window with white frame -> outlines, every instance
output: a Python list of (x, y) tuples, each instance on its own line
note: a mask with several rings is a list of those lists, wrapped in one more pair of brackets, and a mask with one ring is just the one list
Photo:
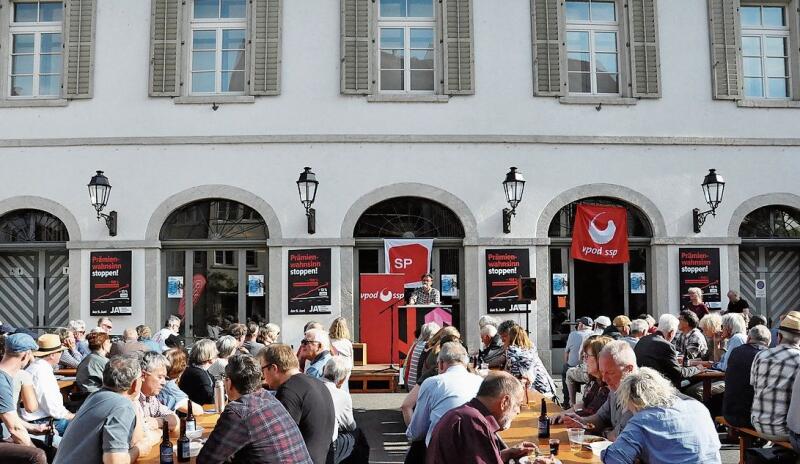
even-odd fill
[(245, 50), (247, 23), (246, 0), (193, 0), (191, 17), (190, 94), (195, 95), (222, 94), (243, 94), (245, 89)]
[(568, 63), (568, 89), (570, 94), (604, 95), (620, 95), (619, 76), (619, 21), (616, 2), (612, 0), (567, 0), (565, 4), (566, 12), (566, 43)]
[(789, 83), (789, 45), (790, 29), (786, 16), (786, 8), (782, 6), (742, 5), (740, 11), (742, 42), (742, 72), (745, 98), (758, 99), (786, 99), (790, 98)]
[(42, 2), (11, 2), (10, 29), (10, 72), (8, 78), (8, 97), (13, 98), (51, 98), (61, 96), (62, 60), (62, 36), (63, 4), (59, 2)]
[(434, 92), (435, 30), (436, 26), (433, 0), (379, 0), (379, 18), (378, 27), (380, 72), (378, 78), (380, 91), (390, 93), (430, 93)]

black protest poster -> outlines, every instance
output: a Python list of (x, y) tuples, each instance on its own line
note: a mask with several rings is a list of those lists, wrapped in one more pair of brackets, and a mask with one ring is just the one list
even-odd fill
[(691, 286), (701, 288), (703, 295), (703, 300), (712, 309), (721, 309), (720, 282), (720, 256), (718, 248), (679, 248), (679, 286), (681, 307), (689, 303), (688, 290)]
[(131, 300), (131, 251), (104, 251), (104, 252), (90, 252), (90, 316), (115, 315), (132, 315)]
[(322, 248), (320, 249), (300, 249), (288, 251), (288, 315), (314, 314), (331, 314), (331, 248)]
[(491, 314), (498, 313), (527, 312), (526, 302), (519, 300), (517, 290), (520, 277), (530, 277), (529, 249), (486, 249), (486, 276), (487, 312)]

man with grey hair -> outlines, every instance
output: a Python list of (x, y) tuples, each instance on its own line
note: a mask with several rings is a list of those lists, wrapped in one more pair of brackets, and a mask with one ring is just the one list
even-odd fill
[(514, 447), (501, 449), (502, 440), (496, 435), (498, 431), (508, 429), (515, 417), (519, 414), (521, 406), (524, 402), (524, 388), (520, 381), (507, 372), (492, 372), (482, 382), (475, 397), (465, 404), (451, 410), (444, 415), (433, 430), (428, 451), (427, 463), (446, 464), (462, 464), (467, 456), (469, 462), (492, 464), (499, 464), (528, 455), (536, 450), (536, 445), (530, 442), (523, 442)]
[(616, 392), (619, 403), (633, 414), (624, 429), (614, 442), (601, 453), (602, 462), (608, 464), (629, 463), (637, 461), (646, 462), (681, 463), (686, 462), (721, 463), (720, 444), (713, 421), (704, 406), (699, 402), (679, 394), (669, 381), (653, 369), (645, 367), (623, 378)]
[(123, 335), (122, 339), (112, 344), (109, 356), (114, 356), (120, 354), (126, 354), (136, 352), (142, 353), (148, 351), (148, 349), (146, 345), (138, 340), (138, 334), (135, 328), (127, 328), (123, 331)]
[(496, 318), (492, 316), (488, 315), (484, 315), (479, 318), (478, 324), (479, 322), (479, 328), (482, 328), (487, 325), (491, 325), (497, 327), (500, 323), (500, 321)]
[(142, 378), (139, 358), (133, 354), (113, 357), (107, 364), (103, 373), (103, 388), (90, 396), (79, 410), (62, 439), (53, 464), (69, 464), (77, 462), (97, 463), (104, 462), (135, 462), (140, 456), (148, 454), (154, 442), (147, 439), (139, 426), (141, 420), (134, 405), (140, 393)]
[(110, 335), (113, 328), (113, 324), (110, 318), (106, 316), (101, 316), (103, 317), (98, 318), (97, 324), (97, 328)]
[[(141, 357), (142, 385), (138, 401), (142, 409), (147, 428), (151, 430), (159, 430), (165, 421), (169, 427), (177, 433), (179, 422), (177, 415), (169, 408), (160, 402), (157, 397), (166, 384), (167, 370), (170, 363), (164, 355), (154, 352), (146, 352)], [(198, 414), (203, 413), (198, 410)]]
[(245, 341), (242, 346), (248, 351), (251, 356), (257, 356), (258, 352), (262, 350), (266, 346), (263, 344), (258, 342), (257, 340), (260, 330), (260, 328), (258, 324), (254, 322), (247, 323), (247, 335)]
[(602, 407), (593, 415), (582, 418), (569, 415), (564, 417), (564, 422), (570, 426), (579, 426), (591, 429), (597, 433), (602, 433), (612, 440), (617, 437), (624, 428), (631, 416), (631, 412), (621, 407), (617, 400), (616, 392), (622, 379), (630, 374), (638, 371), (637, 360), (634, 351), (626, 341), (616, 340), (605, 345), (599, 355), (598, 364), (602, 379), (608, 386), (610, 391), (608, 399)]
[(682, 379), (687, 379), (704, 370), (704, 367), (682, 367), (677, 360), (677, 352), (675, 347), (671, 342), (677, 333), (679, 324), (678, 318), (671, 314), (664, 314), (659, 319), (658, 330), (654, 333), (640, 339), (633, 350), (639, 367), (649, 367), (655, 369), (671, 381), (676, 388), (680, 388)]
[(305, 332), (305, 337), (301, 342), (300, 353), (300, 357), (309, 361), (305, 374), (318, 379), (322, 378), (324, 366), (331, 357), (330, 348), (330, 341), (328, 333), (321, 329), (314, 328)]
[(165, 327), (158, 331), (153, 338), (153, 341), (159, 344), (162, 352), (167, 350), (169, 348), (166, 343), (166, 340), (171, 336), (178, 336), (180, 331), (181, 319), (175, 315), (170, 315), (165, 324)]
[[(456, 342), (447, 342), (442, 347), (437, 358), (437, 366), (440, 374), (426, 379), (421, 385), (416, 406), (406, 432), (407, 438), (413, 442), (420, 442), (415, 447), (420, 453), (424, 448), (421, 444), (421, 440), (426, 446), (430, 441), (432, 432), (439, 420), (450, 410), (462, 405), (475, 397), (483, 380), (480, 376), (468, 372), (467, 367), (469, 360), (467, 352), (461, 344)], [(422, 462), (421, 458), (415, 458), (412, 462)], [(412, 450), (408, 450), (411, 457)], [(405, 462), (410, 462), (408, 457)]]
[(330, 392), (333, 402), (336, 418), (336, 425), (333, 438), (334, 464), (339, 463), (349, 458), (359, 463), (358, 456), (367, 456), (364, 462), (368, 461), (369, 446), (362, 432), (357, 429), (357, 425), (353, 415), (352, 399), (348, 391), (341, 388), (343, 384), (349, 376), (351, 371), (350, 364), (347, 359), (341, 356), (332, 356), (323, 368), (323, 382)]
[(791, 311), (780, 321), (777, 346), (761, 351), (755, 356), (750, 374), (750, 382), (754, 389), (754, 393), (751, 418), (754, 429), (771, 441), (787, 441), (789, 437), (787, 422), (787, 417), (794, 381), (800, 366), (800, 311)]
[(481, 363), (486, 363), (489, 368), (502, 368), (506, 363), (505, 348), (495, 326), (488, 324), (480, 328), (480, 336), (482, 348), (478, 354)]
[(750, 373), (755, 356), (769, 346), (771, 338), (770, 330), (761, 324), (749, 329), (747, 343), (731, 351), (728, 361), (723, 391), (727, 394), (723, 395), (723, 415), (729, 424), (738, 427), (753, 428), (750, 417), (753, 400), (754, 390), (750, 383)]
[(73, 332), (76, 342), (76, 346), (81, 355), (86, 358), (90, 352), (86, 338), (86, 323), (82, 320), (70, 320), (68, 326), (69, 329)]

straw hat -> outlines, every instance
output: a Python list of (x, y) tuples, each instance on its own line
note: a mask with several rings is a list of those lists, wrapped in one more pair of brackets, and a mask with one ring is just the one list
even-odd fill
[(800, 312), (796, 311), (790, 311), (781, 321), (780, 326), (780, 330), (782, 330), (793, 333), (800, 334)]
[(43, 357), (56, 352), (64, 351), (66, 348), (61, 343), (60, 337), (56, 334), (44, 334), (37, 339), (37, 342), (39, 349), (32, 354), (36, 357)]

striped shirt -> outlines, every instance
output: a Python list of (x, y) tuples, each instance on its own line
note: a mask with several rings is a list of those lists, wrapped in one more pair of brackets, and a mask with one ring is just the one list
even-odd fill
[(527, 349), (513, 345), (508, 347), (506, 354), (506, 365), (505, 370), (518, 378), (526, 378), (531, 381), (529, 388), (537, 391), (547, 396), (553, 396), (556, 390), (554, 383), (534, 348)]
[(73, 349), (68, 349), (63, 351), (58, 365), (59, 369), (69, 368), (76, 369), (82, 360), (84, 356), (79, 352), (77, 348)]
[(752, 365), (750, 375), (750, 382), (754, 389), (754, 395), (751, 418), (755, 430), (761, 433), (773, 436), (788, 437), (787, 416), (791, 398), (794, 379), (800, 366), (800, 348), (795, 345), (781, 344), (776, 347), (764, 350), (757, 354)]
[(702, 332), (698, 328), (693, 328), (687, 333), (679, 333), (673, 341), (673, 343), (679, 353), (691, 359), (698, 359), (704, 357), (708, 350), (706, 339)]
[(409, 372), (408, 374), (407, 383), (409, 389), (413, 388), (416, 384), (418, 375), (418, 366), (421, 354), (425, 347), (426, 343), (425, 341), (417, 340), (414, 345), (411, 354), (407, 368)]

